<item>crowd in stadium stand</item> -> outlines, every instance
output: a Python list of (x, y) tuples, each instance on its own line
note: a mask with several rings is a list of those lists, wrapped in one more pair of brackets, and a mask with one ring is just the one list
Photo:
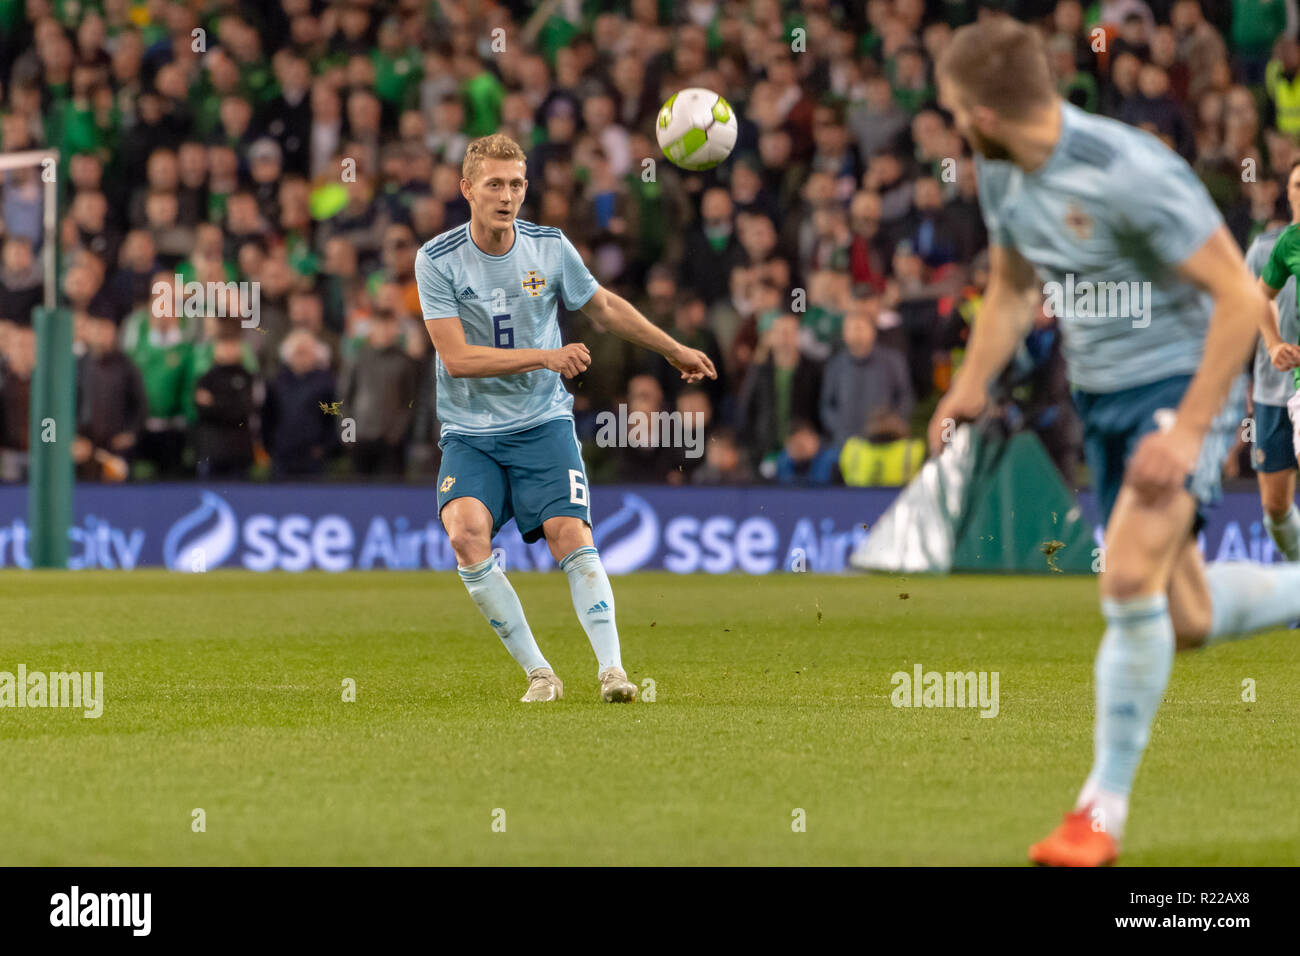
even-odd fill
[[(935, 102), (933, 65), (957, 25), (1007, 13), (1040, 25), (1061, 93), (1076, 105), (1149, 129), (1194, 165), (1243, 246), (1273, 218), (1290, 221), (1281, 192), (1300, 138), (1300, 58), (1294, 0), (1055, 2), (652, 0), (485, 3), (421, 0), (0, 0), (0, 149), (58, 148), (62, 215), (57, 236), (43, 236), (41, 168), (9, 171), (0, 182), (0, 480), (22, 479), (35, 352), (32, 313), (43, 299), (42, 242), (58, 242), (61, 295), (74, 320), (77, 360), (77, 470), (82, 479), (351, 476), (426, 479), (438, 469), (433, 360), (412, 269), (420, 245), (469, 218), (459, 187), (461, 158), (470, 138), (505, 131), (527, 150), (530, 186), (521, 218), (563, 229), (601, 283), (623, 293), (651, 319), (714, 359), (720, 378), (684, 388), (670, 366), (560, 309), (566, 340), (587, 342), (594, 362), (571, 386), (592, 479), (675, 483), (901, 484), (921, 464), (923, 424), (956, 367), (988, 273), (987, 243), (969, 151)], [(1076, 472), (1080, 444), (1053, 318), (1044, 314), (1003, 382), (1008, 416), (1039, 434), (1064, 475)], [(664, 160), (652, 136), (657, 110), (672, 92), (695, 85), (723, 93), (741, 118), (732, 159), (708, 173), (683, 173)], [(705, 454), (689, 458), (682, 449), (597, 447), (597, 416), (625, 403), (629, 411), (698, 411), (707, 423)], [(177, 275), (185, 282), (256, 283), (259, 324), (186, 313), (151, 290)]]

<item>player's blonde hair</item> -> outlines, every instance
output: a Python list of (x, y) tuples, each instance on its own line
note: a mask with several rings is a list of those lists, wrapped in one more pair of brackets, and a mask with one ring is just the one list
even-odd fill
[(936, 64), (935, 73), (954, 82), (959, 88), (961, 98), (971, 105), (985, 106), (1010, 119), (1021, 120), (1052, 103), (1056, 90), (1039, 31), (1008, 16), (997, 17), (964, 26), (957, 30)]
[(526, 163), (526, 154), (516, 141), (505, 134), (497, 133), (471, 141), (466, 150), (462, 167), (462, 177), (473, 182), (485, 159), (512, 160)]

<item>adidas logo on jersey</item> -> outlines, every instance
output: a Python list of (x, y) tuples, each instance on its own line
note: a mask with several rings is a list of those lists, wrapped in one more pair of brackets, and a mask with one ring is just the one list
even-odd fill
[(471, 287), (467, 287), (460, 295), (460, 299), (471, 299), (475, 297), (475, 294)]

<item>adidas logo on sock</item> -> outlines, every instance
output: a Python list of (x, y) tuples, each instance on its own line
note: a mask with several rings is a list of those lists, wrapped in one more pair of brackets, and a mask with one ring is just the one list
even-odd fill
[(586, 614), (591, 614), (609, 610), (608, 604), (602, 600), (587, 610)]
[(497, 628), (504, 626), (504, 622), (499, 621), (495, 619), (490, 619), (489, 623), (492, 627)]

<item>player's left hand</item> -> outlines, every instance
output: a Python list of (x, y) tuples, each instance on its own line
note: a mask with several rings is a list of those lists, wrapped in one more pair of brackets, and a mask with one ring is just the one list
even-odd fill
[(1176, 423), (1169, 430), (1150, 433), (1140, 441), (1129, 463), (1125, 480), (1146, 504), (1159, 504), (1184, 488), (1187, 477), (1194, 469), (1200, 450), (1201, 438), (1193, 432), (1180, 428)]
[(695, 349), (688, 348), (683, 346), (674, 354), (668, 357), (668, 361), (682, 373), (682, 379), (688, 383), (695, 383), (700, 381), (704, 378), (716, 379), (717, 375), (714, 365), (705, 353)]

